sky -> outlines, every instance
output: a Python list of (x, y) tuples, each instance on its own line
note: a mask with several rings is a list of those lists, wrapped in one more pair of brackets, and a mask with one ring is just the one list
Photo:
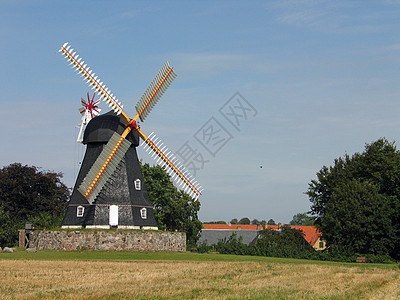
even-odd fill
[[(40, 167), (42, 171), (63, 172), (63, 183), (73, 188), (85, 147), (77, 142), (80, 100), (90, 89), (68, 65), (58, 50), (67, 41), (122, 103), (127, 114), (133, 117), (136, 103), (166, 60), (178, 76), (140, 127), (147, 135), (154, 131), (196, 177), (203, 187), (199, 217), (201, 221), (211, 221), (247, 218), (288, 223), (295, 214), (309, 211), (311, 204), (305, 192), (321, 167), (332, 165), (335, 158), (364, 151), (365, 145), (384, 137), (391, 141), (400, 141), (400, 1), (94, 1), (1, 1), (0, 6), (0, 105), (0, 168), (15, 162)], [(139, 147), (138, 155), (145, 162), (154, 163), (145, 151)], [(102, 113), (108, 111), (107, 103), (101, 102)]]

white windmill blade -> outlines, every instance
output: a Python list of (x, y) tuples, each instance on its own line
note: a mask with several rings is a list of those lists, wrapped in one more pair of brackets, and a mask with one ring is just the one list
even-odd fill
[[(171, 179), (175, 179), (175, 180), (179, 186), (184, 186), (185, 191), (189, 189), (193, 192), (193, 199), (198, 198), (201, 194), (199, 187), (194, 185), (189, 178), (192, 178), (188, 170), (180, 166), (183, 166), (175, 159), (171, 159), (167, 157), (166, 152), (168, 152), (168, 149), (164, 150), (161, 150), (154, 141), (158, 139), (153, 133), (151, 135), (154, 140), (153, 142), (148, 136), (141, 145), (146, 151), (151, 149), (154, 152), (152, 156), (156, 155), (154, 158), (158, 164), (166, 165), (173, 173)], [(158, 145), (161, 141), (159, 139)]]
[[(66, 43), (59, 50), (72, 65), (73, 63), (73, 68), (84, 76), (88, 84), (92, 86), (95, 90), (99, 92), (100, 97), (104, 99), (111, 106), (114, 111), (118, 115), (122, 113), (123, 105), (121, 105), (119, 101), (101, 81), (85, 63), (77, 58), (80, 56), (75, 54), (77, 53), (72, 51), (74, 50), (69, 48), (71, 46)], [(127, 116), (123, 113), (124, 119)], [(129, 119), (125, 121), (129, 121)]]
[(119, 134), (115, 132), (107, 143), (87, 174), (77, 190), (92, 204), (99, 193), (105, 184), (112, 175), (128, 150), (131, 145), (131, 143)]
[(177, 76), (172, 67), (170, 67), (168, 62), (166, 62), (155, 77), (136, 105), (136, 110), (140, 118), (143, 122), (147, 116), (169, 86), (172, 82)]

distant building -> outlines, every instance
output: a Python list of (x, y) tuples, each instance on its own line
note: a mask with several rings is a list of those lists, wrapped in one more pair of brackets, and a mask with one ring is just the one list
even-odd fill
[[(266, 229), (279, 230), (282, 228), (282, 224), (276, 225), (254, 225), (232, 224), (203, 224), (203, 228), (201, 232), (201, 236), (198, 243), (206, 242), (207, 245), (217, 244), (219, 240), (228, 239), (234, 232), (238, 238), (242, 237), (242, 243), (249, 244), (257, 237), (258, 231)], [(321, 238), (322, 233), (314, 226), (297, 226), (285, 225), (285, 226), (302, 231), (304, 235), (304, 239), (316, 250), (324, 250), (326, 247), (326, 243)]]

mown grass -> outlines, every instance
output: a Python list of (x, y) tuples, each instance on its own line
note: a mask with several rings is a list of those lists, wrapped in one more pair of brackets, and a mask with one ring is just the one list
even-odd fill
[(304, 260), (262, 257), (188, 253), (80, 251), (69, 252), (41, 251), (32, 254), (21, 250), (14, 253), (0, 253), (0, 299), (7, 299), (226, 299), (393, 299), (400, 298), (400, 269), (398, 264), (352, 264)]

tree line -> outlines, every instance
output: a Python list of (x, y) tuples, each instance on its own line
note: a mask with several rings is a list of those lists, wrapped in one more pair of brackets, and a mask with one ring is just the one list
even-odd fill
[[(315, 218), (311, 216), (306, 212), (304, 213), (299, 213), (293, 216), (292, 220), (290, 221), (288, 225), (305, 226), (313, 226), (314, 224)], [(229, 220), (229, 224), (234, 224), (253, 225), (277, 225), (278, 223), (273, 219), (272, 218), (267, 221), (263, 220), (259, 221), (258, 219), (253, 219), (252, 221), (247, 217), (246, 217), (239, 219), (235, 218), (230, 221)], [(228, 224), (226, 221), (209, 221), (203, 223), (207, 224)]]

